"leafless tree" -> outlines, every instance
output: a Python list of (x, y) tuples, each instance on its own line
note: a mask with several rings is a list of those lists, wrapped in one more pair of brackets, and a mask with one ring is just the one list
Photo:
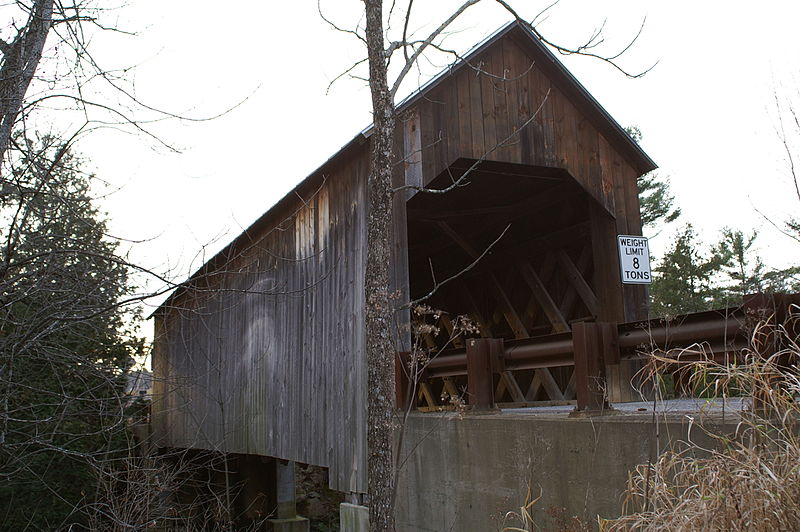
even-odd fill
[[(456, 20), (482, 0), (467, 0), (446, 16), (438, 26), (426, 36), (417, 37), (409, 33), (414, 9), (423, 9), (418, 1), (393, 2), (387, 12), (383, 0), (365, 0), (363, 23), (354, 29), (344, 28), (323, 16), (335, 29), (355, 35), (366, 46), (373, 114), (373, 130), (371, 138), (371, 168), (368, 180), (369, 208), (367, 219), (367, 264), (365, 284), (367, 308), (365, 314), (367, 341), (368, 384), (368, 491), (370, 511), (370, 528), (373, 532), (394, 530), (394, 507), (392, 497), (395, 479), (392, 443), (392, 421), (395, 353), (391, 332), (394, 309), (388, 290), (391, 253), (390, 222), (392, 218), (392, 195), (391, 180), (396, 98), (405, 78), (428, 52), (436, 50), (451, 54), (458, 59), (458, 54), (443, 45), (443, 38)], [(582, 45), (575, 47), (563, 46), (543, 35), (537, 28), (538, 17), (553, 6), (547, 7), (531, 21), (524, 19), (506, 0), (493, 0), (497, 7), (529, 28), (537, 38), (562, 54), (578, 54), (590, 56), (605, 62), (629, 76), (636, 77), (645, 73), (629, 74), (616, 61), (622, 52), (608, 56), (597, 52), (596, 46), (602, 42), (602, 28), (596, 32)], [(389, 66), (398, 75), (389, 80)], [(345, 72), (351, 75), (360, 63)], [(394, 17), (400, 23), (392, 24)], [(389, 33), (398, 33), (395, 39)]]
[[(780, 96), (776, 90), (774, 95), (777, 118), (776, 130), (784, 155), (785, 169), (792, 189), (791, 193), (800, 204), (800, 116), (797, 101), (800, 101), (800, 92), (796, 93), (794, 98)], [(767, 219), (782, 233), (800, 243), (800, 219), (795, 215), (790, 215), (782, 224), (773, 222), (771, 218)]]
[[(131, 291), (126, 260), (115, 253), (116, 244), (105, 236), (105, 224), (90, 199), (90, 177), (82, 173), (79, 159), (59, 141), (50, 137), (30, 139), (15, 135), (10, 142), (19, 147), (7, 161), (7, 170), (0, 178), (2, 232), (0, 250), (0, 484), (24, 497), (25, 491), (52, 496), (47, 521), (58, 515), (69, 522), (79, 513), (74, 504), (81, 484), (61, 485), (62, 480), (51, 474), (61, 467), (81, 477), (125, 447), (128, 404), (124, 395), (126, 371), (144, 348), (143, 342), (125, 332), (126, 311), (119, 304)], [(6, 512), (3, 519), (15, 523), (18, 513)]]
[[(108, 235), (103, 214), (98, 211), (92, 196), (93, 175), (85, 173), (80, 159), (64, 141), (46, 135), (29, 139), (17, 133), (12, 138), (0, 184), (0, 378), (0, 498), (10, 504), (0, 517), (0, 529), (16, 530), (24, 525), (56, 529), (92, 522), (94, 530), (130, 519), (153, 519), (153, 509), (142, 495), (152, 487), (140, 484), (164, 478), (161, 464), (141, 458), (129, 429), (142, 404), (133, 403), (126, 393), (127, 370), (146, 353), (146, 345), (131, 324), (138, 323), (138, 313), (129, 306), (151, 295), (137, 293), (129, 278), (134, 266), (118, 252), (118, 241)], [(108, 499), (113, 492), (121, 499)]]
[[(118, 240), (110, 236), (91, 198), (93, 176), (87, 175), (71, 148), (75, 139), (97, 128), (128, 129), (172, 149), (148, 129), (150, 122), (166, 118), (194, 119), (164, 111), (139, 100), (132, 88), (129, 69), (115, 70), (98, 63), (92, 51), (93, 38), (102, 32), (127, 33), (113, 24), (115, 6), (96, 0), (12, 0), (0, 7), (0, 135), (0, 392), (0, 489), (10, 494), (16, 486), (37, 484), (33, 491), (51, 498), (60, 507), (52, 513), (64, 521), (49, 523), (52, 528), (91, 521), (92, 528), (126, 529), (145, 526), (155, 517), (149, 494), (153, 485), (172, 486), (176, 470), (154, 460), (128, 455), (135, 450), (129, 438), (130, 404), (124, 392), (125, 371), (145, 349), (144, 341), (125, 331), (129, 306), (178, 287), (169, 274), (141, 269), (118, 253)], [(73, 492), (86, 490), (85, 499), (73, 499), (41, 472), (54, 473), (61, 463), (78, 464), (85, 485), (73, 481), (69, 487)], [(214, 508), (230, 510), (232, 493), (227, 457), (221, 454), (213, 461), (224, 481)], [(163, 287), (152, 293), (138, 293), (129, 281), (131, 270), (156, 278)], [(50, 130), (40, 134), (38, 129), (66, 114), (76, 126), (66, 131)], [(6, 515), (0, 518), (0, 528), (19, 525)], [(218, 516), (230, 526), (231, 515)]]
[[(36, 131), (48, 133), (68, 143), (96, 129), (111, 128), (136, 133), (169, 150), (175, 149), (149, 128), (154, 122), (172, 118), (202, 122), (210, 117), (195, 118), (166, 111), (140, 99), (136, 94), (132, 75), (136, 65), (109, 65), (97, 59), (94, 48), (101, 41), (107, 44), (109, 35), (127, 39), (135, 34), (117, 25), (118, 13), (124, 6), (97, 0), (13, 0), (0, 6), (0, 72), (0, 163), (6, 161), (15, 135), (33, 136)], [(59, 131), (57, 125), (65, 115), (63, 128)]]
[(11, 16), (9, 27), (3, 28), (12, 35), (0, 39), (0, 113), (0, 161), (3, 160), (19, 117), (23, 110), (25, 97), (39, 65), (48, 36), (53, 26), (55, 0), (35, 0), (30, 3), (20, 2), (12, 3), (4, 8), (16, 8), (18, 16), (24, 20), (21, 25)]

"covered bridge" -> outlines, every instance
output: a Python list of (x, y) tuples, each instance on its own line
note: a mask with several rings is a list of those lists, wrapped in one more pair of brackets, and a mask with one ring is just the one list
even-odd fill
[[(621, 284), (615, 236), (641, 234), (637, 179), (656, 165), (538, 39), (523, 26), (512, 22), (398, 106), (394, 184), (445, 188), (469, 170), (461, 185), (443, 195), (406, 189), (394, 195), (394, 252), (392, 277), (398, 305), (429, 292), (434, 283), (464, 269), (508, 228), (477, 266), (436, 292), (429, 304), (452, 315), (467, 314), (480, 324), (482, 336), (511, 340), (563, 332), (579, 321), (630, 321), (647, 317), (647, 299), (644, 287)], [(152, 424), (159, 447), (205, 449), (288, 460), (328, 467), (330, 487), (346, 493), (366, 493), (366, 362), (363, 320), (370, 129), (353, 139), (193, 275), (155, 312), (155, 401)], [(568, 395), (569, 374), (539, 372), (540, 396)], [(608, 368), (614, 400), (625, 400), (630, 373), (624, 364)], [(400, 326), (397, 336), (398, 351), (409, 351), (409, 330)], [(398, 323), (408, 322), (407, 313), (399, 313)]]

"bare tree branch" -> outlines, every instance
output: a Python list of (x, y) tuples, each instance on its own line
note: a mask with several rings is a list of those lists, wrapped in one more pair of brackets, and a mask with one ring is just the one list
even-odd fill
[(540, 40), (562, 54), (567, 55), (582, 55), (596, 59), (606, 63), (610, 65), (621, 73), (630, 78), (639, 78), (645, 75), (658, 64), (658, 61), (646, 69), (637, 73), (630, 72), (620, 66), (615, 60), (632, 46), (641, 34), (644, 26), (644, 20), (636, 35), (628, 45), (621, 51), (615, 55), (611, 56), (607, 56), (588, 51), (598, 44), (597, 40), (601, 39), (602, 27), (593, 34), (586, 43), (575, 48), (566, 47), (546, 38), (535, 26), (523, 19), (511, 5), (506, 0), (494, 0), (499, 4), (505, 8), (517, 21), (525, 26)]
[(320, 18), (335, 30), (344, 33), (349, 34), (354, 36), (364, 44), (366, 45), (366, 40), (361, 34), (356, 31), (345, 28), (340, 27), (324, 15), (322, 11), (321, 4), (321, 0), (317, 0), (317, 5), (318, 11)]
[(503, 237), (510, 228), (512, 224), (508, 224), (498, 237), (487, 246), (480, 255), (479, 255), (468, 265), (459, 271), (440, 282), (435, 282), (433, 287), (427, 294), (408, 303), (398, 308), (398, 310), (405, 310), (410, 308), (427, 300), (431, 297), (444, 285), (457, 279), (474, 268), (486, 255), (490, 253), (492, 249)]
[(406, 62), (391, 87), (390, 92), (391, 97), (394, 98), (402, 82), (407, 74), (420, 56), (435, 39), (448, 27), (465, 11), (482, 0), (469, 0), (458, 8), (430, 34), (414, 52), (410, 58)]

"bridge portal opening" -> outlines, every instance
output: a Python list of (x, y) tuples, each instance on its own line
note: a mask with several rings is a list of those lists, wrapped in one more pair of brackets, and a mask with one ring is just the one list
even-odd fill
[[(434, 314), (412, 313), (412, 321), (432, 325), (435, 329), (417, 327), (412, 341), (432, 353), (463, 346), (466, 338), (473, 336), (513, 340), (569, 331), (573, 322), (596, 319), (598, 306), (595, 288), (590, 220), (590, 197), (570, 175), (563, 170), (523, 165), (460, 159), (430, 183), (429, 188), (439, 190), (450, 189), (445, 193), (419, 192), (407, 202), (410, 297), (413, 301), (432, 293), (425, 303)], [(570, 399), (571, 368), (550, 368), (546, 375), (537, 369), (520, 376), (517, 387), (501, 385), (502, 375), (496, 376), (500, 401), (513, 402), (556, 401)], [(454, 376), (432, 384), (431, 394), (435, 400), (460, 388), (462, 377)], [(461, 316), (467, 316), (478, 330), (463, 331)]]

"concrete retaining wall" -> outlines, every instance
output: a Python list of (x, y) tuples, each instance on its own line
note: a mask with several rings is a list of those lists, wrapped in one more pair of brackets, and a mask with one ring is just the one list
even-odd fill
[[(408, 458), (399, 475), (397, 531), (497, 531), (503, 528), (503, 516), (523, 505), (530, 485), (534, 498), (541, 492), (541, 499), (532, 510), (541, 531), (555, 527), (546, 511), (563, 507), (567, 516), (578, 516), (588, 521), (596, 521), (597, 515), (608, 518), (620, 515), (623, 493), (630, 470), (656, 456), (657, 452), (686, 439), (691, 420), (684, 414), (659, 415), (655, 424), (651, 413), (624, 413), (614, 416), (587, 418), (568, 418), (566, 413), (548, 414), (506, 411), (492, 414), (413, 414), (407, 423), (403, 454)], [(737, 419), (735, 415), (707, 420), (704, 427), (717, 431), (734, 432)], [(697, 443), (712, 445), (711, 438), (697, 428), (698, 415), (693, 413), (691, 440)]]

